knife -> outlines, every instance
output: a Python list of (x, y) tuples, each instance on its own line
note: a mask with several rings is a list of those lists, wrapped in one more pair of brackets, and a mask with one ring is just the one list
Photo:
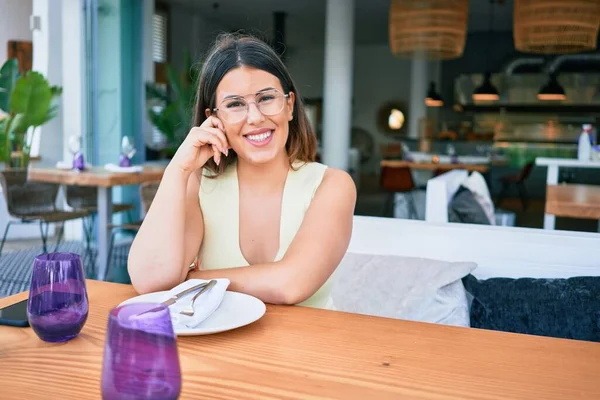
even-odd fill
[(160, 304), (168, 306), (173, 304), (183, 296), (196, 290), (201, 289), (207, 286), (210, 282), (211, 281), (207, 282), (204, 282), (194, 286), (174, 295), (170, 298), (165, 301), (161, 302)]

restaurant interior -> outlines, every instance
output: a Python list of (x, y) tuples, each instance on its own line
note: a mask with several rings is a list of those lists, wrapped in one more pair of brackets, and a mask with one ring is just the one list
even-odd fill
[[(597, 251), (600, 240), (600, 0), (0, 0), (0, 398), (194, 398), (368, 398), (461, 399), (600, 398), (598, 379), (600, 352), (600, 274)], [(220, 34), (237, 32), (257, 36), (272, 46), (290, 72), (318, 141), (317, 162), (347, 171), (358, 191), (348, 251), (331, 277), (332, 308), (290, 307), (226, 288), (229, 279), (190, 279), (168, 291), (137, 293), (128, 271), (129, 250), (153, 201), (170, 160), (190, 130), (198, 75), (210, 46)], [(43, 320), (49, 306), (66, 309), (78, 323)], [(18, 304), (26, 318), (12, 320), (1, 311)]]

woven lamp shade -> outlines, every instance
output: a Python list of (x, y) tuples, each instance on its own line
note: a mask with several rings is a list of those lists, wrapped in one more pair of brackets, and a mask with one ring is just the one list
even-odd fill
[(548, 54), (555, 54), (576, 53), (585, 51), (596, 50), (598, 32), (600, 24), (600, 0), (515, 0), (514, 7), (514, 34), (515, 48), (519, 51), (527, 53)]
[(389, 31), (390, 45), (392, 53), (406, 58), (419, 57), (431, 59), (451, 59), (459, 57), (463, 54), (465, 43), (468, 15), (468, 0), (391, 0), (391, 4), (389, 16)]

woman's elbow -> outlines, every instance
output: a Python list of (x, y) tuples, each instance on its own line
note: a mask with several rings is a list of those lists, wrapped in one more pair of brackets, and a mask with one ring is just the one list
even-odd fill
[(271, 290), (272, 303), (282, 305), (295, 305), (300, 303), (308, 299), (311, 295), (307, 291), (302, 288), (297, 284), (292, 285), (279, 285)]
[(130, 262), (128, 265), (128, 271), (132, 286), (138, 294), (144, 294), (158, 291), (169, 290), (181, 283), (181, 276), (161, 276), (146, 270), (135, 267), (135, 265)]

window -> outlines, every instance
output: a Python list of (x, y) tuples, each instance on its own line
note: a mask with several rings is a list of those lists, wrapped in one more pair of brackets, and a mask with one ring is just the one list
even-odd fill
[(153, 31), (152, 35), (153, 39), (153, 61), (156, 63), (165, 63), (167, 60), (167, 16), (166, 12), (162, 11), (156, 11), (153, 16)]
[(168, 9), (157, 3), (155, 12), (153, 16), (152, 37), (152, 51), (155, 68), (155, 82), (166, 84), (166, 80), (165, 65), (168, 61), (169, 55), (169, 33), (169, 16)]
[[(167, 82), (165, 70), (165, 66), (168, 61), (168, 30), (169, 26), (168, 15), (168, 9), (157, 2), (155, 12), (153, 16), (152, 24), (152, 54), (155, 70), (155, 81), (158, 87), (166, 90)], [(165, 147), (167, 140), (164, 134), (154, 126), (152, 128), (151, 137), (147, 139), (147, 144), (149, 148), (159, 150)], [(154, 103), (152, 106), (153, 111), (160, 113), (166, 105), (161, 103)]]

